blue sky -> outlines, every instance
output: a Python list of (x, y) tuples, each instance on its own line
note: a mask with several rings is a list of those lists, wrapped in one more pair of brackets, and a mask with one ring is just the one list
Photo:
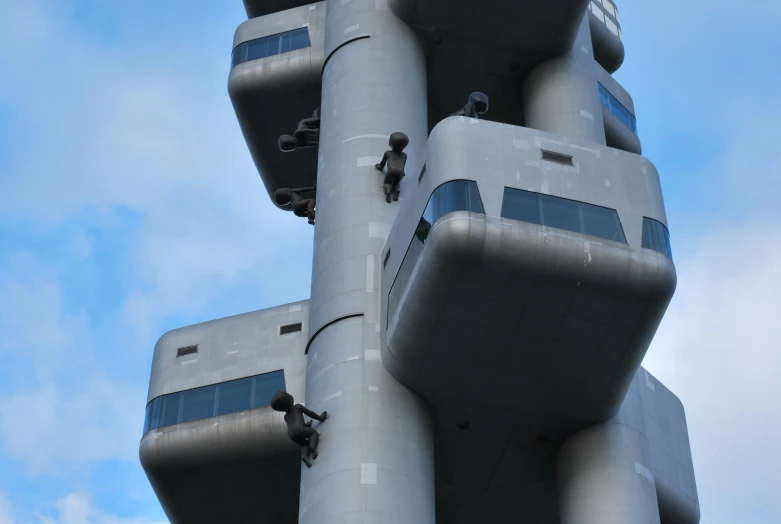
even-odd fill
[[(152, 348), (158, 336), (171, 328), (306, 298), (309, 293), (312, 230), (305, 222), (271, 207), (246, 149), (226, 89), (232, 34), (245, 17), (240, 1), (0, 0), (0, 359), (0, 523), (141, 524), (166, 521), (137, 460)], [(634, 97), (644, 151), (661, 172), (679, 278), (678, 291), (644, 364), (682, 398), (687, 410), (704, 523), (780, 523), (781, 437), (778, 370), (781, 366), (781, 205), (781, 67), (781, 2), (766, 0), (739, 3), (720, 0), (625, 0), (619, 3), (628, 59), (616, 76)]]

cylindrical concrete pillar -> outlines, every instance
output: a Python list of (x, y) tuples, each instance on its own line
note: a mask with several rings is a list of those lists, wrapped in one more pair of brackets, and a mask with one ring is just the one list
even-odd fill
[(526, 127), (535, 128), (573, 138), (585, 140), (605, 145), (605, 135), (594, 62), (594, 58), (587, 12), (581, 22), (573, 48), (569, 53), (550, 60), (536, 67), (529, 75), (525, 83), (523, 92)]
[(621, 422), (611, 421), (590, 427), (575, 434), (562, 445), (557, 458), (557, 478), (561, 524), (660, 524), (660, 520), (654, 480), (648, 466), (649, 462), (646, 439), (640, 431)]
[[(427, 137), (426, 70), (423, 51), (413, 31), (389, 11), (384, 0), (327, 0), (326, 63), (323, 76), (316, 218), (310, 317), (310, 334), (319, 331), (309, 346), (306, 395), (308, 408), (329, 412), (329, 419), (317, 427), (321, 435), (320, 452), (311, 469), (302, 468), (299, 520), (300, 524), (401, 524), (431, 524), (435, 523), (433, 424), (425, 402), (387, 373), (380, 356), (380, 285), (381, 251), (401, 203), (385, 203), (382, 173), (374, 168), (386, 150), (391, 132), (405, 132), (409, 137), (407, 175), (420, 170), (419, 158)], [(402, 200), (410, 189), (410, 175), (402, 183)]]

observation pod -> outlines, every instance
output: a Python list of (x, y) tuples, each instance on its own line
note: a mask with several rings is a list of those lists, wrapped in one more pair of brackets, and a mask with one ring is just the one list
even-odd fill
[(483, 405), (501, 406), (518, 431), (554, 439), (616, 415), (674, 292), (676, 280), (658, 174), (652, 164), (641, 156), (536, 130), (458, 117), (439, 122), (425, 147), (423, 172), (409, 178), (405, 201), (383, 252), (383, 317), (386, 341), (382, 354), (384, 364), (396, 378), (421, 394), (439, 411), (473, 423)]
[(623, 63), (625, 56), (625, 51), (622, 38), (623, 38), (617, 9), (611, 0), (593, 0), (589, 2), (588, 11), (589, 25), (591, 34), (595, 60), (606, 70), (611, 74), (617, 71)]
[(262, 507), (266, 521), (282, 524), (297, 524), (301, 460), (299, 448), (289, 440), (283, 415), (269, 408), (270, 397), (278, 390), (288, 391), (298, 402), (304, 403), (306, 364), (304, 351), (308, 329), (309, 301), (305, 301), (212, 321), (174, 330), (163, 335), (155, 346), (144, 431), (139, 450), (141, 464), (170, 522), (252, 522), (258, 520), (258, 508)]
[(244, 21), (238, 28), (235, 34), (228, 88), (229, 95), (250, 153), (271, 199), (278, 188), (294, 188), (312, 185), (316, 181), (318, 147), (301, 148), (288, 152), (281, 151), (278, 142), (281, 135), (292, 135), (299, 121), (311, 116), (320, 105), (321, 73), (324, 62), (325, 30), (325, 2), (318, 2)]

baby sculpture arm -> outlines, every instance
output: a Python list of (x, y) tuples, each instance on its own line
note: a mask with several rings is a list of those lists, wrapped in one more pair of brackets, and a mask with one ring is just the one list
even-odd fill
[(385, 167), (386, 164), (388, 160), (388, 152), (386, 151), (383, 156), (380, 163), (376, 164), (375, 167), (378, 170), (382, 171)]
[(316, 183), (314, 186), (308, 187), (299, 188), (291, 189), (290, 191), (297, 193), (305, 193), (309, 192), (316, 191), (317, 187)]
[[(304, 414), (308, 416), (312, 419), (317, 420), (323, 423), (328, 417), (328, 413), (325, 411), (319, 415), (317, 413), (310, 410), (304, 406), (302, 406), (302, 410)], [(311, 426), (311, 421), (309, 421), (307, 425)]]

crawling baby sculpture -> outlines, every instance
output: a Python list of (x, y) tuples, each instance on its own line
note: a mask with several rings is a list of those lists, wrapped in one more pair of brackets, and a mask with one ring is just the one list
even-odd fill
[(409, 143), (409, 139), (406, 134), (399, 132), (395, 132), (390, 135), (389, 142), (391, 149), (385, 152), (380, 163), (375, 165), (376, 170), (383, 171), (386, 165), (388, 166), (387, 172), (384, 178), (384, 189), (386, 197), (386, 202), (398, 201), (400, 193), (400, 182), (405, 176), (405, 167), (407, 159), (407, 155), (403, 151)]
[(317, 449), (319, 438), (318, 432), (311, 427), (312, 421), (304, 422), (304, 414), (313, 419), (322, 422), (329, 418), (326, 411), (319, 415), (300, 404), (294, 404), (294, 399), (290, 394), (284, 391), (278, 391), (272, 396), (271, 405), (273, 410), (285, 413), (284, 419), (287, 424), (289, 438), (301, 447), (301, 459), (307, 467), (311, 467), (310, 454), (313, 461), (318, 456)]

